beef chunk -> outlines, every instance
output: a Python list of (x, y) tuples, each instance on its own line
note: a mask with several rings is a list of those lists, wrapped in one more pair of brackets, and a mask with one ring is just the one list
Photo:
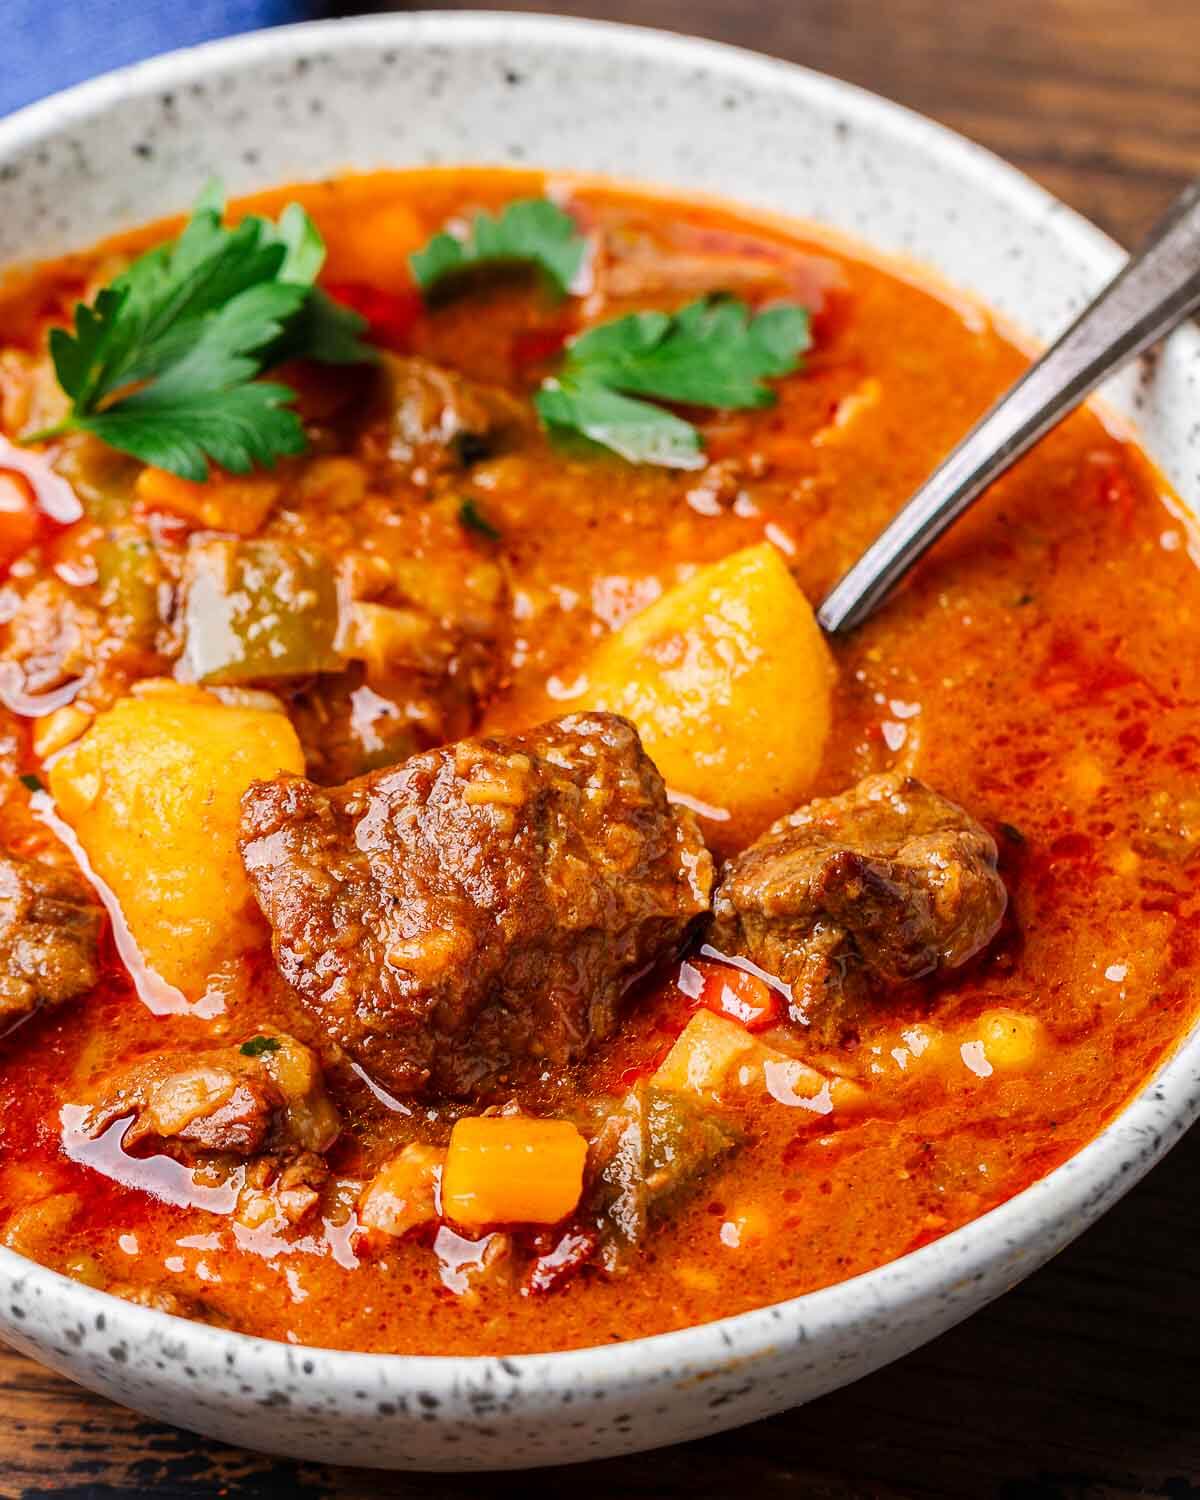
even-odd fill
[(112, 1295), (138, 1306), (218, 1327), (228, 1326), (222, 1317), (209, 1309), (200, 1301), (190, 1297), (185, 1297), (167, 1289), (138, 1284), (131, 1281), (119, 1281), (106, 1284), (103, 1289)]
[(124, 1149), (170, 1154), (189, 1162), (204, 1154), (221, 1153), (247, 1158), (267, 1152), (323, 1152), (332, 1145), (339, 1132), (338, 1116), (326, 1093), (319, 1063), (308, 1048), (287, 1035), (275, 1034), (267, 1038), (253, 1038), (239, 1046), (160, 1053), (136, 1063), (105, 1079), (96, 1091), (83, 1126), (90, 1135), (98, 1134), (114, 1121), (131, 1115), (135, 1118), (123, 1138)]
[(661, 306), (678, 306), (706, 295), (732, 294), (757, 305), (780, 299), (804, 305), (815, 318), (828, 313), (832, 303), (846, 292), (846, 276), (835, 260), (795, 247), (774, 246), (768, 251), (760, 238), (724, 232), (715, 237), (707, 227), (676, 220), (669, 221), (622, 204), (607, 205), (589, 202), (582, 207), (597, 244), (592, 263), (593, 290), (585, 305), (589, 319), (609, 318), (626, 311), (645, 311), (648, 301)]
[(238, 1222), (249, 1228), (257, 1228), (272, 1222), (299, 1224), (309, 1217), (317, 1207), (330, 1178), (329, 1168), (323, 1158), (310, 1151), (302, 1151), (298, 1154), (289, 1151), (282, 1156), (259, 1155), (248, 1166), (235, 1213)]
[(670, 805), (661, 779), (627, 720), (598, 713), (568, 716), (513, 738), (465, 740), (329, 790), (292, 775), (254, 784), (243, 797), (243, 859), (271, 928), (278, 966), (331, 1036), (387, 1087), (406, 1094), (428, 1087), (457, 1096), (484, 1095), (523, 1062), (540, 1068), (570, 1062), (611, 1031), (628, 985), (639, 972), (676, 947), (710, 900), (711, 862), (691, 815)]
[(39, 699), (87, 675), (103, 651), (104, 625), (100, 612), (82, 593), (52, 576), (37, 579), (22, 590), (12, 585), (12, 596), (5, 606), (6, 623), (0, 633), (0, 687), (7, 703), (21, 713), (28, 698)]
[(1006, 890), (996, 871), (997, 851), (993, 839), (963, 810), (912, 777), (895, 772), (869, 776), (840, 796), (818, 800), (782, 819), (726, 867), (715, 897), (711, 943), (724, 953), (745, 955), (793, 988), (793, 1016), (833, 1041), (874, 989), (896, 985), (963, 964), (993, 938), (1006, 908)]
[(82, 880), (71, 871), (0, 854), (0, 1034), (44, 1004), (61, 1002), (91, 989), (97, 981), (97, 946), (104, 918)]
[(395, 465), (431, 476), (439, 472), (461, 468), (491, 453), (505, 435), (530, 423), (529, 408), (500, 387), (470, 381), (456, 372), (419, 357), (381, 356), (381, 398), (378, 416), (363, 435), (368, 454), (379, 454)]

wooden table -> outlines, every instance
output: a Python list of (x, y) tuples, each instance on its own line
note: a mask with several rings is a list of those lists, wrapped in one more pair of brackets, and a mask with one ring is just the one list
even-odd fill
[[(583, 1497), (841, 1497), (995, 1496), (1000, 1500), (1113, 1500), (1130, 1495), (1200, 1500), (1200, 1286), (1192, 1270), (1200, 1253), (1200, 1134), (1195, 1133), (1115, 1211), (1054, 1263), (990, 1309), (907, 1360), (800, 1411), (698, 1444), (577, 1469), (494, 1477), (383, 1476), (256, 1458), (150, 1422), (86, 1393), (18, 1356), (0, 1350), (0, 1496), (107, 1500), (141, 1497), (428, 1497), (432, 1500), (537, 1500), (571, 1491)], [(1200, 165), (1200, 0), (617, 0), (581, 7), (558, 1), (513, 9), (568, 10), (695, 32), (761, 49), (855, 81), (935, 117), (1000, 152), (1122, 240), (1131, 241)]]

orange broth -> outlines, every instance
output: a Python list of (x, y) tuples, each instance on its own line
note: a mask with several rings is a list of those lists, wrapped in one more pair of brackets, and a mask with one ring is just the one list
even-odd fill
[[(62, 1199), (61, 1224), (17, 1246), (87, 1282), (170, 1292), (216, 1322), (293, 1343), (387, 1352), (500, 1354), (601, 1344), (685, 1327), (820, 1288), (907, 1253), (1010, 1198), (1090, 1141), (1178, 1043), (1195, 1017), (1200, 819), (1200, 590), (1189, 521), (1141, 452), (1087, 409), (1067, 421), (1007, 476), (866, 627), (832, 645), (838, 671), (833, 732), (816, 792), (833, 794), (868, 772), (901, 765), (963, 805), (996, 836), (1011, 907), (999, 940), (963, 972), (882, 1000), (837, 1064), (869, 1092), (864, 1113), (833, 1123), (765, 1095), (735, 1104), (747, 1140), (656, 1232), (627, 1275), (580, 1274), (545, 1296), (525, 1296), (512, 1279), (471, 1280), (480, 1245), (453, 1230), (380, 1244), (355, 1233), (354, 1186), (405, 1139), (444, 1140), (456, 1108), (433, 1101), (393, 1111), (350, 1069), (329, 1073), (345, 1129), (330, 1158), (341, 1187), (305, 1225), (246, 1229), (226, 1211), (173, 1201), (158, 1162), (127, 1159), (109, 1138), (64, 1149), (62, 1113), (102, 1071), (140, 1052), (283, 1027), (320, 1049), (320, 1032), (262, 955), (244, 965), (217, 1016), (151, 1015), (113, 952), (96, 992), (38, 1015), (0, 1041), (0, 1224), (41, 1200)], [(683, 226), (688, 246), (787, 259), (814, 306), (815, 347), (768, 410), (698, 415), (711, 461), (740, 460), (733, 499), (701, 476), (563, 452), (540, 434), (472, 471), (469, 486), (501, 538), (476, 540), (480, 556), (501, 559), (512, 590), (499, 679), (481, 713), (485, 728), (518, 728), (554, 712), (590, 646), (695, 566), (765, 539), (775, 543), (807, 597), (815, 603), (924, 476), (1026, 364), (1023, 352), (975, 307), (808, 228), (761, 220), (726, 206), (556, 176), (548, 187), (587, 226)], [(571, 310), (506, 279), (426, 311), (414, 300), (405, 256), (449, 220), (548, 188), (541, 174), (458, 169), (352, 177), (263, 195), (240, 206), (273, 212), (293, 198), (309, 207), (330, 246), (324, 283), (372, 312), (380, 339), (524, 394), (573, 326)], [(616, 1090), (660, 1061), (690, 1012), (671, 971), (645, 982), (618, 1035), (577, 1068), (525, 1092), (522, 1102), (542, 1112), (590, 1093)], [(42, 268), (0, 304), (0, 343), (34, 350), (95, 272), (162, 234), (162, 226)], [(36, 768), (29, 719), (4, 715), (2, 833), (15, 852), (35, 852), (53, 841), (16, 776)], [(1048, 1043), (1033, 1068), (1009, 1073), (980, 1060), (978, 1017), (1002, 1006), (1043, 1022)], [(89, 517), (17, 551), (17, 575), (86, 557), (98, 532)], [(704, 827), (719, 850), (736, 849), (761, 830), (718, 818)], [(305, 512), (295, 524), (320, 547), (341, 545), (332, 522)], [(916, 1023), (937, 1033), (941, 1061), (923, 1067), (911, 1041)], [(163, 666), (123, 655), (121, 686)]]

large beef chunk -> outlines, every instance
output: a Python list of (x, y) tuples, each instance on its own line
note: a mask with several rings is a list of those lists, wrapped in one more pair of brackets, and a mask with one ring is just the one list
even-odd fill
[(236, 1046), (162, 1052), (140, 1060), (101, 1080), (95, 1088), (84, 1124), (86, 1133), (96, 1135), (118, 1118), (133, 1117), (122, 1143), (126, 1151), (167, 1152), (190, 1162), (205, 1154), (217, 1153), (249, 1158), (267, 1152), (325, 1152), (340, 1132), (337, 1113), (326, 1092), (320, 1065), (309, 1048), (283, 1033), (256, 1037)]
[(712, 864), (691, 815), (669, 804), (662, 781), (629, 722), (611, 714), (573, 714), (512, 738), (465, 740), (329, 790), (292, 775), (254, 784), (242, 799), (244, 863), (271, 927), (278, 966), (335, 1040), (390, 1089), (407, 1093), (428, 1087), (457, 1096), (484, 1095), (525, 1063), (539, 1068), (570, 1062), (612, 1030), (624, 993), (635, 976), (680, 943), (694, 919), (708, 909)]
[(715, 896), (711, 943), (724, 953), (744, 955), (793, 988), (793, 1016), (832, 1041), (872, 992), (963, 964), (993, 938), (1006, 908), (1006, 890), (996, 870), (997, 850), (991, 836), (963, 810), (911, 776), (893, 772), (868, 777), (840, 796), (817, 800), (782, 819), (727, 867)]
[(0, 855), (0, 1034), (44, 1004), (61, 1002), (91, 989), (97, 981), (97, 946), (104, 915), (81, 879), (70, 871), (8, 855)]

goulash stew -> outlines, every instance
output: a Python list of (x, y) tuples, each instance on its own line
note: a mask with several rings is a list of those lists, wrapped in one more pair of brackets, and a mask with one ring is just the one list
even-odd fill
[(346, 178), (226, 207), (210, 184), (189, 218), (8, 278), (0, 309), (0, 1233), (22, 1255), (139, 1304), (279, 1340), (373, 1351), (494, 1354), (593, 1345), (683, 1327), (823, 1287), (927, 1243), (1006, 1200), (1086, 1143), (1180, 1038), (1194, 1014), (1200, 831), (1200, 600), (1191, 523), (1144, 458), (1091, 411), (1073, 417), (1005, 480), (871, 623), (846, 640), (825, 641), (811, 606), (1025, 362), (983, 311), (928, 281), (781, 223), (587, 180), (466, 169)]

